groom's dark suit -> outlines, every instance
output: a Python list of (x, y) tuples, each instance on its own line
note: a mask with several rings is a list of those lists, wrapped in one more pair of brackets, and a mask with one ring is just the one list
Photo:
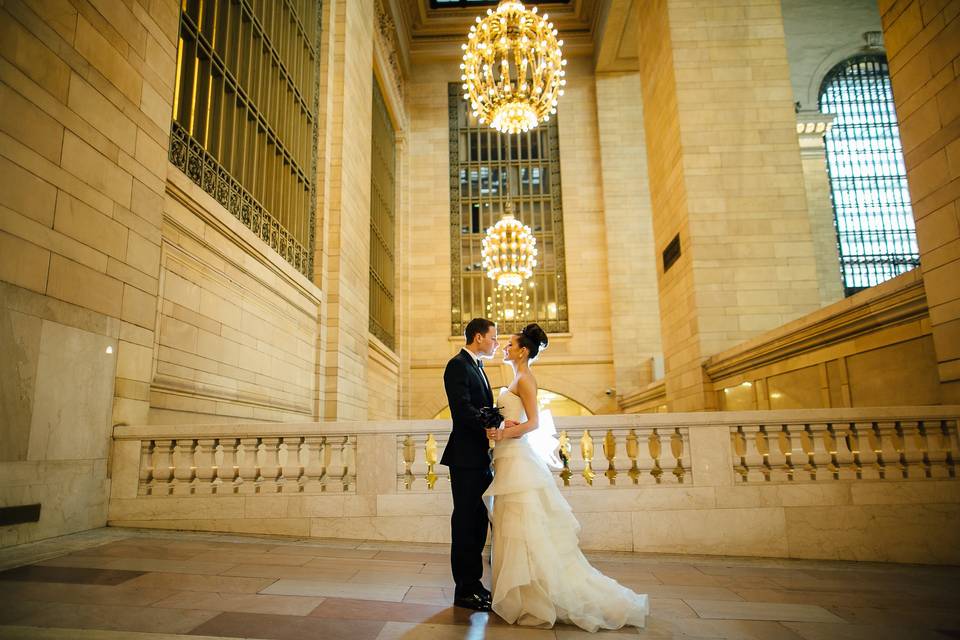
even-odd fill
[(482, 495), (492, 481), (491, 461), (488, 440), (479, 418), (481, 407), (492, 407), (493, 400), (488, 380), (469, 353), (462, 350), (448, 362), (444, 375), (444, 383), (452, 418), (452, 431), (442, 456), (440, 463), (449, 467), (453, 499), (451, 561), (457, 596), (483, 592), (480, 580), (483, 572), (482, 553), (487, 536), (488, 518)]

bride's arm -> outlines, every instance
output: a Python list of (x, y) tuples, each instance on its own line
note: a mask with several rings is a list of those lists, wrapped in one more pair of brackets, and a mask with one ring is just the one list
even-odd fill
[(539, 412), (537, 404), (537, 389), (535, 381), (530, 377), (521, 377), (518, 381), (517, 394), (521, 399), (527, 419), (525, 422), (506, 427), (502, 431), (503, 438), (517, 438), (537, 428), (539, 424)]

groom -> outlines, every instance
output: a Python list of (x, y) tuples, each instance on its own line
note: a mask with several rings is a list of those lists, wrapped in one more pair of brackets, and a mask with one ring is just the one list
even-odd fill
[(480, 420), (480, 408), (493, 406), (493, 397), (489, 381), (483, 371), (482, 360), (492, 358), (498, 348), (496, 324), (484, 318), (475, 318), (468, 323), (465, 329), (466, 346), (447, 363), (444, 375), (444, 384), (452, 418), (452, 431), (442, 456), (440, 463), (448, 467), (453, 499), (451, 560), (452, 572), (456, 586), (454, 605), (479, 611), (489, 611), (491, 594), (481, 583), (483, 570), (482, 553), (487, 538), (488, 516), (482, 496), (492, 480), (491, 461), (488, 441), (485, 430)]

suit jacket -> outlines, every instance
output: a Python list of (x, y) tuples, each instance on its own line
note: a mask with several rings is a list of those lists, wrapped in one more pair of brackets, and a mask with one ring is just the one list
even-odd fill
[(490, 466), (490, 455), (488, 439), (479, 418), (480, 408), (493, 406), (492, 394), (489, 388), (489, 383), (485, 384), (485, 374), (478, 368), (469, 354), (462, 350), (449, 360), (444, 373), (444, 384), (452, 417), (452, 430), (440, 461), (442, 465), (478, 468)]

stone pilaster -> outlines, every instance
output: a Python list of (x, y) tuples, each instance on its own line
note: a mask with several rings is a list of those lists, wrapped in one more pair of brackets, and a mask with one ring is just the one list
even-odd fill
[(660, 321), (657, 305), (657, 278), (649, 187), (646, 179), (647, 163), (643, 124), (643, 108), (639, 98), (640, 82), (638, 72), (597, 74), (596, 79), (597, 118), (602, 169), (603, 196), (610, 298), (610, 321), (616, 394), (622, 397), (642, 391), (657, 375), (661, 356)]
[(320, 144), (323, 169), (318, 181), (318, 239), (317, 277), (325, 294), (326, 304), (322, 320), (321, 343), (324, 351), (319, 369), (323, 387), (320, 414), (325, 420), (365, 419), (367, 410), (366, 374), (369, 308), (369, 250), (370, 146), (372, 103), (372, 69), (374, 14), (373, 3), (342, 0), (323, 0), (324, 11), (321, 80)]
[[(798, 144), (779, 0), (737, 0), (720, 5), (708, 0), (649, 0), (640, 4), (640, 67), (658, 269), (667, 397), (672, 411), (712, 409), (715, 401), (701, 364), (706, 357), (820, 307), (817, 270)], [(682, 254), (665, 273), (660, 254), (678, 236)]]
[(825, 137), (829, 132), (835, 116), (814, 111), (804, 111), (797, 114), (797, 133), (801, 154), (811, 233), (814, 242), (818, 285), (821, 306), (826, 306), (843, 298), (842, 275), (839, 262), (838, 242), (826, 163)]
[(960, 169), (960, 17), (956, 3), (880, 0), (880, 7), (895, 104), (899, 121), (906, 169), (916, 227), (920, 258), (941, 385), (941, 403), (960, 403), (960, 285)]

